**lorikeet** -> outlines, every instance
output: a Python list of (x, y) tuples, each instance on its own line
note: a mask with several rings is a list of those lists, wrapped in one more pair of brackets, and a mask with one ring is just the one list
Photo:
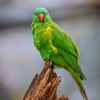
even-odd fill
[(48, 12), (45, 8), (37, 8), (34, 12), (34, 17), (31, 25), (32, 27), (33, 41), (35, 46), (40, 53), (44, 61), (49, 60), (53, 62), (55, 66), (59, 67), (60, 68), (65, 68), (71, 75), (77, 84), (82, 95), (84, 99), (84, 100), (88, 100), (86, 94), (86, 93), (81, 80), (86, 80), (86, 79), (78, 63), (80, 54), (78, 48), (71, 38), (70, 38), (66, 32), (62, 30), (59, 26), (52, 21)]

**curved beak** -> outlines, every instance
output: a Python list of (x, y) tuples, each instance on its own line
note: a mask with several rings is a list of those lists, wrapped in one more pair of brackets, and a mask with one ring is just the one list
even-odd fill
[(41, 14), (40, 12), (39, 17), (40, 22), (43, 22), (44, 18), (44, 14), (42, 12)]

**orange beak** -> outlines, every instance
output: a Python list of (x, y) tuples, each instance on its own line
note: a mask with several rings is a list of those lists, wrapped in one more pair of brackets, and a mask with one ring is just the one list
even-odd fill
[(43, 22), (44, 18), (44, 14), (40, 13), (39, 16), (40, 23), (41, 22)]

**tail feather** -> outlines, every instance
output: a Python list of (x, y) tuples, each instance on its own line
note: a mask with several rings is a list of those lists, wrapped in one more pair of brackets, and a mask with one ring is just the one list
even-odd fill
[(86, 93), (81, 80), (79, 75), (76, 73), (78, 72), (76, 72), (72, 69), (69, 70), (69, 71), (73, 78), (77, 84), (80, 91), (84, 100), (88, 100)]

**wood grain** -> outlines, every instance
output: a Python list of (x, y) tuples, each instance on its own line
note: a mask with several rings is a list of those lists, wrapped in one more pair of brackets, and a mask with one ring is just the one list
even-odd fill
[(57, 77), (57, 74), (53, 72), (53, 68), (55, 67), (51, 64), (51, 61), (46, 61), (46, 62), (42, 71), (41, 71), (40, 75), (36, 74), (31, 83), (28, 90), (25, 95), (23, 100), (70, 100), (66, 97), (65, 99), (63, 94), (62, 96), (57, 98), (57, 95), (56, 94), (58, 86), (61, 81), (61, 77), (59, 77), (61, 76)]

